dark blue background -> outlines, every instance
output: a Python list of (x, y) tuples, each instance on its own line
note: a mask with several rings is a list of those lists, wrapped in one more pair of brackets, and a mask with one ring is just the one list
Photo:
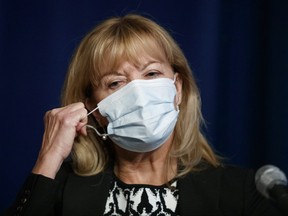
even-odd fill
[(0, 40), (1, 104), (0, 108), (1, 118), (0, 169), (1, 173), (0, 184), (2, 188), (0, 198), (0, 212), (11, 203), (24, 180), (34, 164), (42, 141), (43, 125), (43, 116), (47, 110), (59, 106), (59, 98), (66, 70), (72, 54), (82, 37), (96, 24), (107, 17), (135, 12), (149, 16), (171, 31), (186, 55), (194, 72), (201, 92), (204, 116), (207, 122), (207, 128), (203, 130), (214, 147), (232, 163), (256, 169), (268, 163), (278, 166), (288, 175), (288, 130), (286, 124), (288, 117), (288, 10), (288, 1), (274, 0), (169, 0), (112, 0), (100, 1), (44, 0), (40, 1), (0, 0)]

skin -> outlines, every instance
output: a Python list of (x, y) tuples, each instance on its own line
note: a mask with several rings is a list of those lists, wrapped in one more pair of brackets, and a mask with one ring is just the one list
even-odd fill
[(36, 163), (32, 171), (32, 173), (38, 174), (54, 179), (63, 161), (67, 158), (71, 151), (75, 137), (79, 134), (86, 135), (86, 127), (82, 127), (87, 124), (87, 111), (83, 103), (79, 102), (79, 103), (72, 104), (61, 108), (57, 108), (47, 112), (44, 119), (45, 125), (45, 129), (43, 137), (42, 144)]
[[(63, 161), (69, 154), (72, 148), (74, 139), (77, 134), (86, 135), (86, 130), (84, 126), (87, 122), (87, 111), (83, 103), (75, 103), (62, 108), (55, 109), (46, 113), (45, 120), (45, 130), (42, 145), (37, 162), (32, 172), (36, 174), (40, 174), (50, 178), (54, 179)], [(138, 153), (125, 150), (115, 144), (116, 157), (116, 161), (114, 169), (115, 174), (124, 182), (128, 184), (140, 184), (161, 185), (166, 183), (167, 172), (165, 168), (166, 159), (173, 139), (173, 133), (166, 142), (160, 147), (152, 152), (144, 153)], [(101, 77), (99, 86), (94, 89), (92, 98), (88, 102), (88, 107), (93, 108), (97, 106), (97, 103), (121, 88), (134, 79), (146, 79), (167, 78), (174, 79), (174, 73), (168, 62), (163, 62), (142, 54), (141, 65), (134, 65), (126, 61), (123, 62), (116, 71), (112, 71)], [(175, 85), (177, 90), (177, 94), (175, 98), (175, 107), (181, 103), (182, 81), (176, 72), (175, 79)], [(107, 119), (101, 116), (96, 110), (93, 114), (99, 123), (104, 126), (108, 124)], [(168, 175), (168, 179), (172, 179), (176, 173), (177, 164), (175, 159)]]

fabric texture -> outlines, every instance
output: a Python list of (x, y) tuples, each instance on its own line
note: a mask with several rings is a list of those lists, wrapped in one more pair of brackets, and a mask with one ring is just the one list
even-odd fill
[(179, 196), (179, 191), (177, 188), (177, 181), (175, 181), (170, 185), (165, 184), (160, 186), (155, 186), (139, 184), (126, 184), (119, 179), (115, 176), (113, 176), (113, 182), (109, 190), (109, 195), (107, 199), (105, 209), (104, 216), (117, 215), (128, 215), (126, 216), (134, 215), (141, 216), (152, 215), (150, 216), (164, 215), (177, 216), (177, 204)]
[[(177, 187), (179, 190), (179, 196), (178, 205), (179, 215), (196, 216), (214, 215), (253, 216), (276, 216), (281, 215), (272, 202), (266, 199), (257, 192), (254, 181), (254, 173), (250, 170), (231, 166), (227, 166), (215, 168), (205, 165), (202, 171), (192, 172), (184, 177), (177, 180)], [(109, 191), (113, 182), (113, 174), (111, 170), (92, 176), (84, 177), (74, 174), (69, 164), (62, 165), (62, 167), (55, 180), (50, 179), (40, 175), (31, 174), (28, 178), (15, 202), (6, 214), (6, 216), (10, 216), (16, 214), (24, 216), (82, 216), (103, 215)], [(26, 199), (25, 203), (22, 202)]]

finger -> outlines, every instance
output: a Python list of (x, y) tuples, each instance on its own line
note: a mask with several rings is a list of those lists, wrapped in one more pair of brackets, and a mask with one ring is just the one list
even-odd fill
[(82, 135), (87, 136), (87, 133), (86, 124), (79, 123), (81, 124), (80, 130), (77, 131), (79, 135)]
[(87, 111), (85, 108), (84, 104), (81, 102), (77, 103), (71, 104), (61, 109), (56, 109), (51, 112), (52, 118), (60, 122), (60, 124), (67, 126), (72, 126), (76, 128), (80, 121), (86, 123), (87, 120), (85, 120), (87, 115)]
[(64, 107), (59, 108), (55, 109), (52, 110), (52, 114), (58, 115), (60, 116), (64, 115), (63, 116), (69, 115), (70, 113), (72, 114), (76, 112), (77, 112), (77, 110), (85, 109), (85, 105), (81, 102), (77, 102), (77, 103), (70, 104)]
[(87, 133), (86, 134), (86, 129), (85, 125), (87, 125), (88, 121), (87, 112), (86, 108), (84, 112), (83, 110), (80, 111), (84, 113), (80, 114), (85, 116), (82, 118), (81, 118), (76, 127), (76, 131), (81, 134), (86, 135)]

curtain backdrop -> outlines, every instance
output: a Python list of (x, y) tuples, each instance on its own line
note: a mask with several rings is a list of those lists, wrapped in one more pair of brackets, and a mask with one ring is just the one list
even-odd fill
[(38, 1), (0, 0), (0, 52), (1, 90), (0, 157), (1, 179), (0, 212), (11, 203), (24, 180), (32, 168), (41, 145), (43, 129), (43, 117), (46, 111), (59, 105), (59, 98), (66, 71), (72, 54), (79, 42), (88, 31), (100, 21), (108, 17), (122, 15), (129, 13), (140, 13), (153, 19), (171, 31), (186, 55), (195, 74), (201, 93), (203, 114), (207, 124), (203, 130), (210, 142), (220, 155), (226, 157), (226, 162), (256, 169), (265, 164), (275, 164), (288, 174), (288, 131), (287, 127), (288, 115), (288, 0), (173, 0), (168, 1), (140, 0), (92, 0), (88, 1), (56, 0)]

